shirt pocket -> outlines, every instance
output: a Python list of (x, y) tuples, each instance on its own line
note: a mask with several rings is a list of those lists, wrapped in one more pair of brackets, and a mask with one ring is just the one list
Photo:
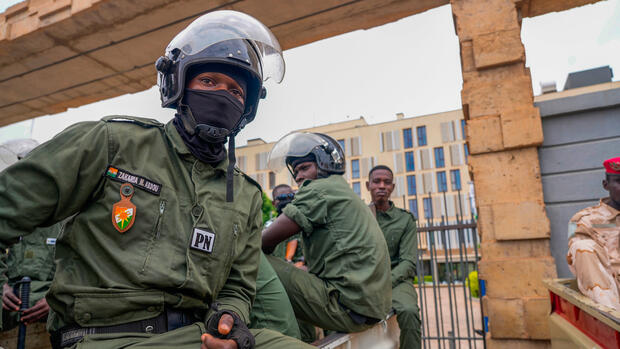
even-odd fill
[[(241, 252), (244, 246), (241, 246), (241, 235), (247, 225), (248, 214), (225, 204), (209, 202), (207, 208), (200, 216), (193, 228), (187, 251), (188, 274), (186, 283), (187, 287), (196, 287), (200, 290), (210, 289), (213, 294), (217, 294), (227, 279), (234, 261)], [(205, 239), (213, 239), (206, 245)]]
[(149, 230), (144, 234), (147, 241), (145, 254), (139, 272), (144, 280), (151, 285), (162, 287), (181, 286), (185, 281), (187, 272), (186, 259), (186, 247), (189, 242), (191, 219), (188, 213), (191, 209), (190, 200), (166, 188), (162, 188), (162, 193), (153, 207), (148, 207), (153, 218), (149, 226)]
[(620, 265), (620, 227), (612, 223), (610, 224), (592, 224), (592, 227), (595, 231), (597, 235), (603, 242), (603, 246), (607, 253), (609, 258), (610, 262), (615, 265)]

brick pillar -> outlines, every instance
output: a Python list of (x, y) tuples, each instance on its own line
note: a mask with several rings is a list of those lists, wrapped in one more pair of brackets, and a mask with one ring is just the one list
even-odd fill
[(490, 348), (498, 347), (505, 348), (547, 347), (549, 336), (547, 317), (549, 310), (548, 293), (540, 280), (557, 276), (549, 245), (550, 225), (545, 212), (537, 148), (543, 141), (541, 121), (538, 109), (534, 107), (530, 72), (525, 66), (525, 51), (520, 37), (521, 23), (520, 2), (516, 0), (451, 0), (456, 30), (459, 37), (463, 78), (462, 100), (470, 154), (470, 171), (475, 184), (476, 200), (479, 207), (479, 229), (481, 240), (480, 278), (486, 281), (486, 295), (483, 300), (484, 313), (489, 319), (489, 335), (486, 340)]

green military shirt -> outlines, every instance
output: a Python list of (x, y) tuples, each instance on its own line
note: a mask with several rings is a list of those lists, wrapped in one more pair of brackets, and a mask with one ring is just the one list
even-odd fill
[[(226, 160), (214, 167), (197, 160), (189, 151), (171, 121), (165, 126), (154, 120), (120, 116), (106, 118), (98, 122), (83, 122), (72, 126), (37, 148), (26, 157), (0, 174), (0, 248), (5, 248), (20, 236), (31, 232), (39, 226), (52, 224), (75, 214), (66, 224), (56, 246), (57, 271), (47, 298), (53, 311), (49, 323), (53, 331), (71, 323), (87, 327), (113, 325), (155, 317), (163, 311), (165, 306), (182, 309), (194, 309), (202, 314), (206, 313), (212, 301), (220, 303), (220, 308), (234, 311), (248, 323), (250, 306), (254, 296), (262, 222), (260, 189), (238, 170), (234, 176), (234, 202), (226, 202)], [(128, 216), (113, 215), (113, 207), (121, 201), (121, 186), (125, 183), (133, 183), (133, 189), (122, 193), (125, 201), (128, 196), (136, 211), (124, 211)], [(129, 217), (134, 225), (128, 230), (120, 233), (119, 227), (127, 227)], [(114, 227), (120, 216), (125, 225)]]
[(303, 231), (303, 250), (309, 272), (318, 276), (340, 292), (340, 302), (348, 308), (360, 314), (377, 319), (383, 319), (391, 307), (391, 288), (389, 276), (389, 260), (387, 246), (380, 229), (370, 210), (354, 192), (340, 175), (332, 175), (327, 178), (305, 181), (297, 192), (293, 201), (284, 208), (283, 213), (297, 223)]
[(303, 250), (303, 243), (300, 234), (296, 234), (279, 243), (275, 248), (272, 254), (274, 256), (283, 259), (281, 260), (286, 260), (287, 244), (293, 240), (297, 240), (298, 244), (292, 259), (292, 262), (304, 261)]
[[(51, 284), (55, 272), (54, 253), (56, 240), (61, 230), (61, 224), (56, 224), (49, 227), (38, 228), (31, 234), (24, 237), (17, 243), (10, 247), (6, 262), (0, 269), (0, 275), (3, 275), (8, 282), (8, 286), (12, 287), (25, 276), (31, 277), (29, 301), (29, 308), (33, 306), (45, 296)], [(2, 312), (8, 312), (4, 309), (1, 309)], [(0, 328), (6, 329), (2, 325)]]
[(391, 271), (392, 286), (394, 287), (401, 282), (414, 277), (416, 273), (417, 245), (418, 247), (417, 237), (416, 222), (412, 214), (406, 210), (395, 207), (390, 201), (390, 208), (385, 212), (376, 210), (376, 219), (385, 237), (387, 244), (390, 256), (392, 272)]

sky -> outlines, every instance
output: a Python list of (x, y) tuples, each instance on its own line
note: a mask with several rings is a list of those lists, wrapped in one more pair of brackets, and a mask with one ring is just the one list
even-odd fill
[[(243, 145), (248, 139), (261, 138), (267, 141), (275, 141), (292, 130), (348, 120), (362, 116), (371, 124), (393, 120), (401, 112), (410, 117), (453, 110), (461, 108), (460, 93), (462, 82), (458, 42), (454, 27), (450, 6), (446, 5), (408, 18), (367, 30), (359, 30), (285, 51), (286, 73), (282, 85), (267, 81), (267, 99), (260, 102), (257, 118), (238, 135), (236, 144)], [(558, 90), (562, 90), (567, 74), (571, 72), (608, 65), (616, 72), (615, 82), (620, 78), (620, 0), (608, 0), (566, 11), (523, 19), (522, 38), (526, 51), (526, 65), (531, 69), (534, 94), (540, 94), (540, 81), (556, 81)], [(174, 116), (172, 109), (161, 109), (158, 90), (154, 87), (143, 92), (121, 96), (67, 111), (0, 128), (0, 142), (14, 138), (31, 137), (43, 143), (74, 122), (96, 120), (106, 115), (119, 114), (149, 117), (165, 122)], [(0, 12), (8, 4), (18, 1), (0, 0)]]

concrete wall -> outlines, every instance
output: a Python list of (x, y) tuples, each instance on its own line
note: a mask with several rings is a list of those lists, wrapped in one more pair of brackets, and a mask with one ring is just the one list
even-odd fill
[(551, 227), (551, 251), (556, 263), (557, 272), (559, 277), (572, 277), (565, 259), (567, 251), (567, 224), (572, 215), (581, 209), (598, 203), (599, 199), (608, 195), (601, 186), (601, 181), (604, 177), (603, 160), (620, 155), (620, 85), (614, 86), (610, 85), (610, 89), (557, 98), (535, 103), (540, 108), (544, 137), (544, 142), (539, 149), (544, 199)]

